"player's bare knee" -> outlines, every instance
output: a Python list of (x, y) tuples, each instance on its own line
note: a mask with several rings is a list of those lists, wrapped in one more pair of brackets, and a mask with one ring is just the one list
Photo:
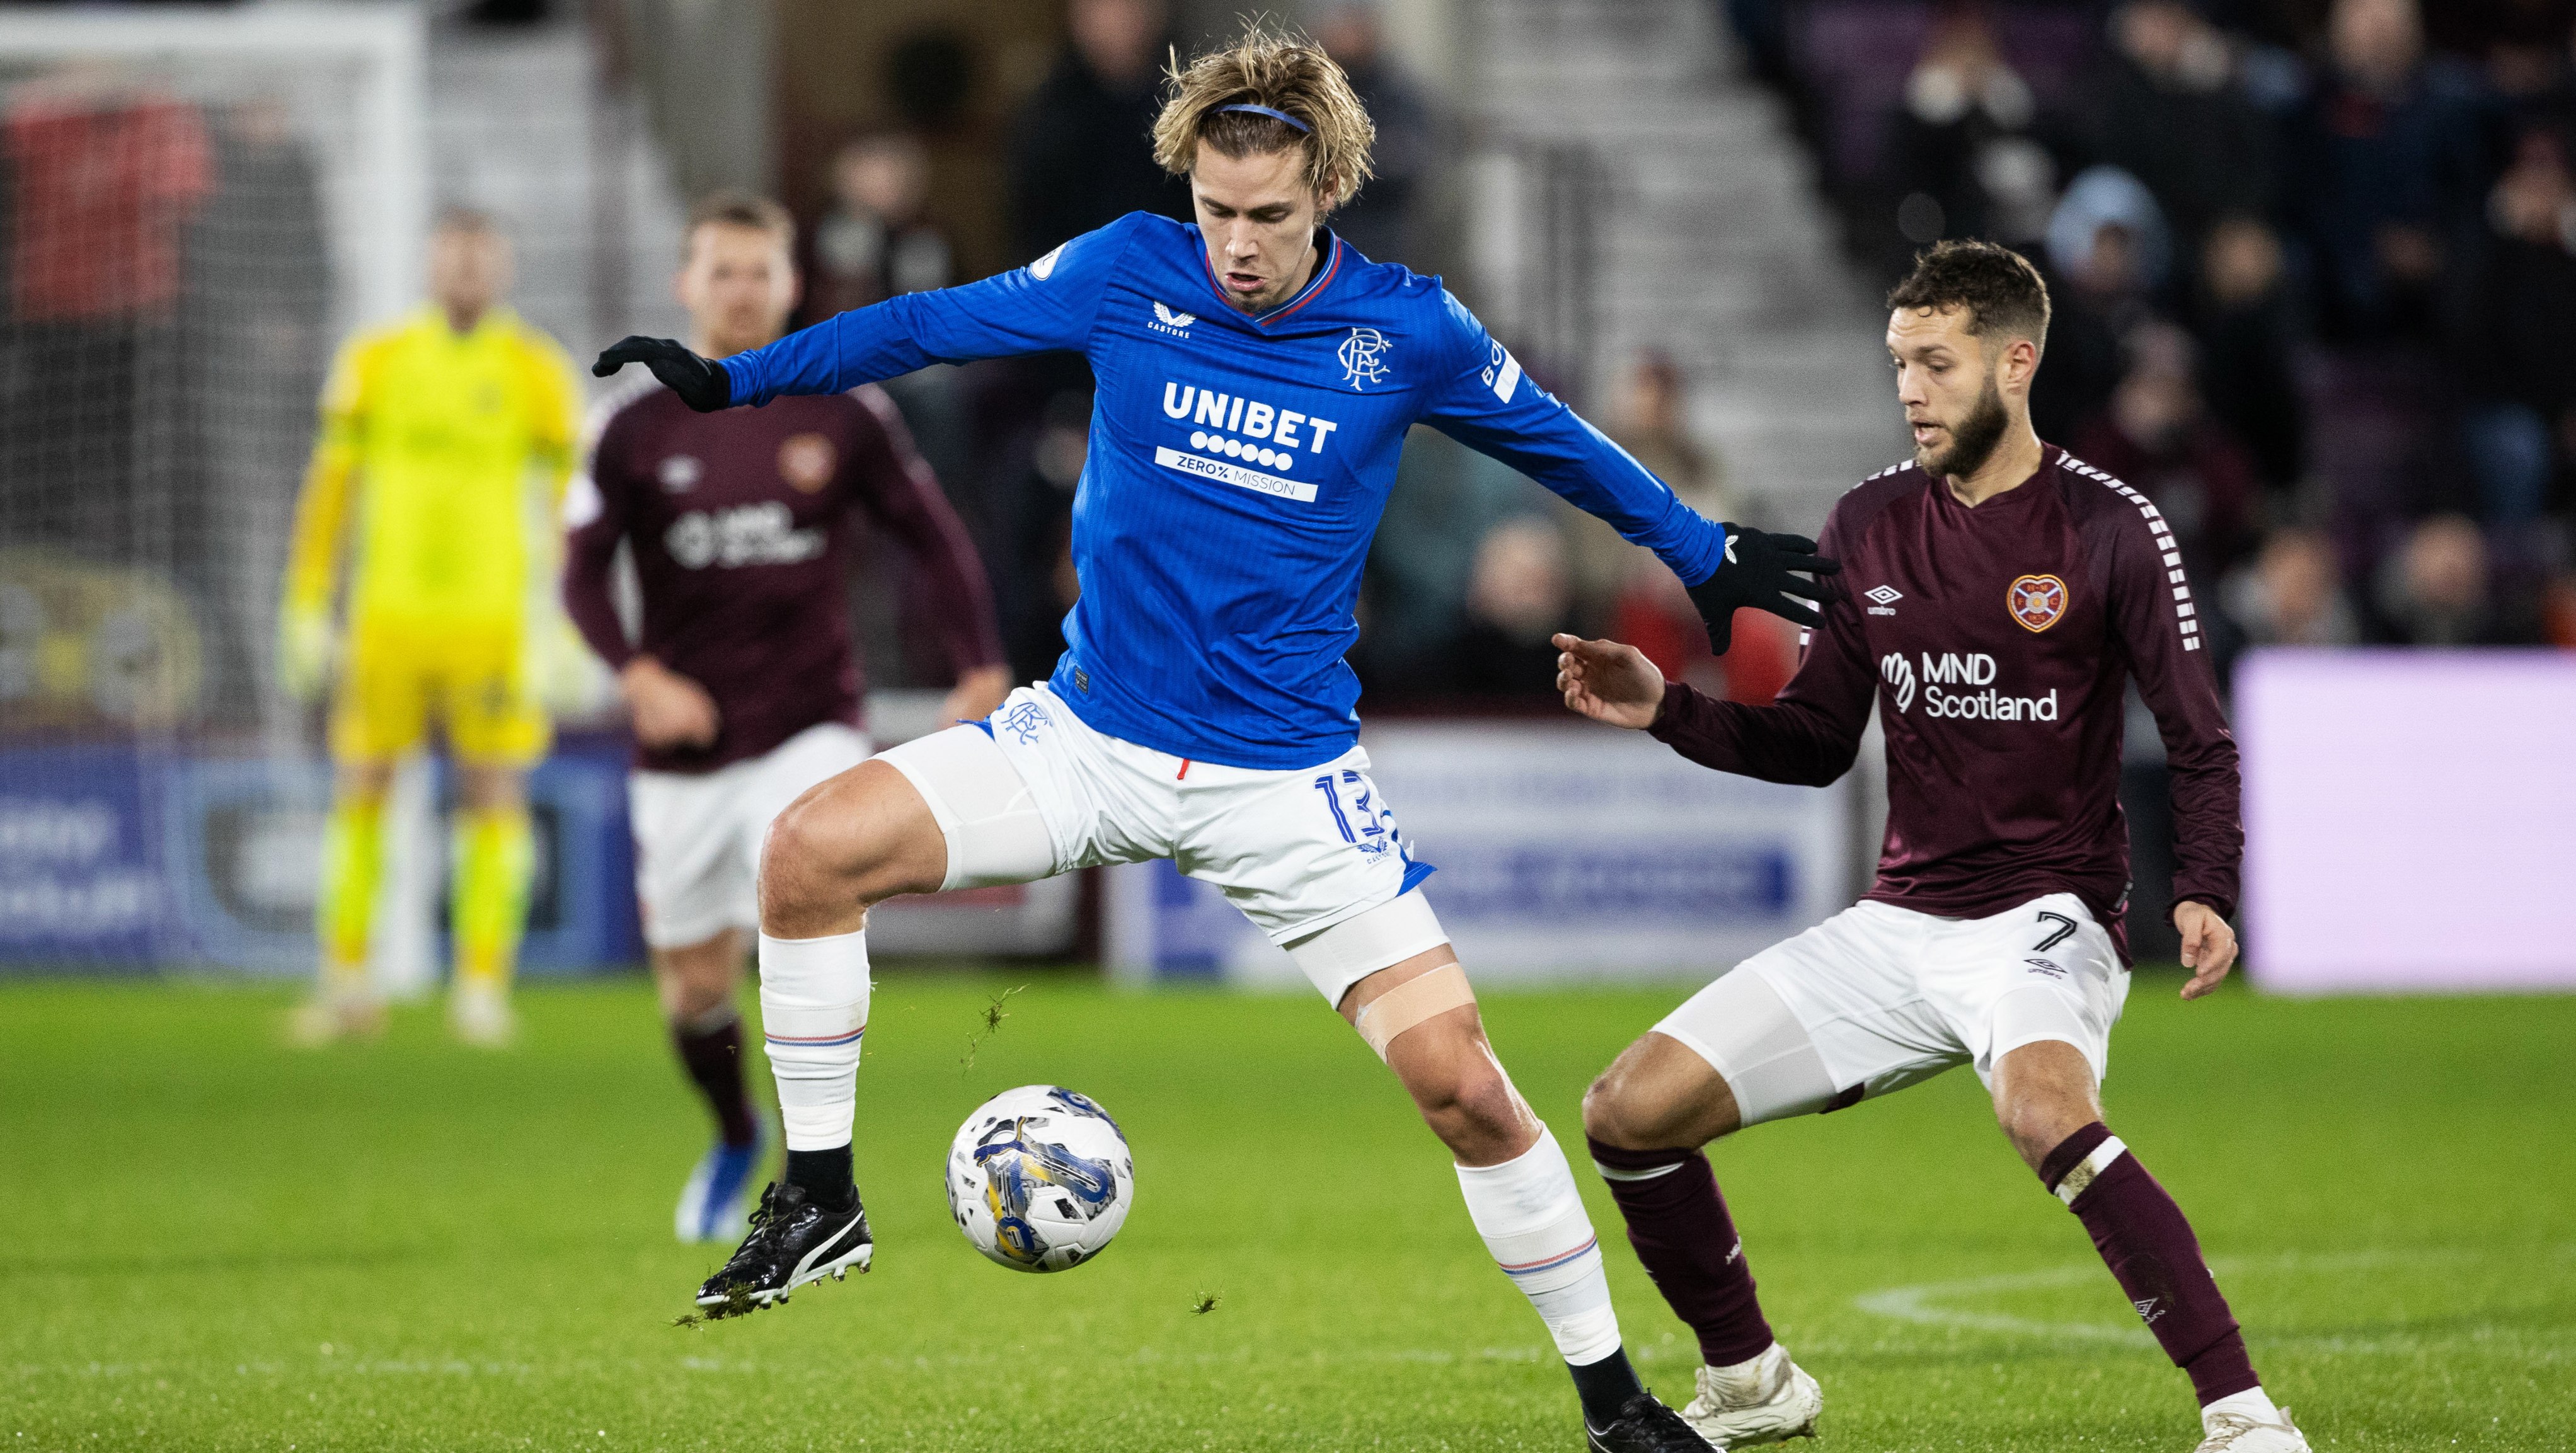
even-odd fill
[(1639, 1144), (1632, 1117), (1632, 1109), (1623, 1093), (1623, 1082), (1615, 1066), (1593, 1080), (1584, 1094), (1581, 1112), (1586, 1138), (1622, 1149), (1651, 1148)]
[(1689, 1149), (1732, 1129), (1732, 1124), (1711, 1128), (1703, 1135), (1694, 1124), (1693, 1106), (1659, 1088), (1648, 1064), (1658, 1049), (1651, 1035), (1633, 1044), (1588, 1086), (1581, 1108), (1587, 1137), (1623, 1150)]
[(782, 937), (813, 936), (797, 931), (815, 917), (840, 914), (860, 900), (858, 889), (863, 863), (856, 860), (846, 828), (831, 821), (816, 792), (808, 792), (772, 821), (763, 842), (757, 883), (763, 931)]
[(892, 765), (871, 760), (807, 791), (774, 820), (764, 845), (761, 876), (764, 925), (772, 899), (771, 864), (779, 864), (778, 900), (783, 911), (803, 907), (844, 914), (851, 905), (866, 906), (900, 894), (938, 892), (945, 875), (947, 847), (941, 827), (916, 789)]
[(380, 803), (390, 794), (395, 770), (391, 762), (359, 761), (343, 761), (336, 766), (334, 774), (334, 794), (345, 801), (364, 804)]
[(2098, 1109), (2087, 1096), (2066, 1093), (2058, 1086), (2036, 1085), (1999, 1094), (1996, 1102), (1997, 1122), (2020, 1156), (2035, 1166), (2070, 1135), (2100, 1117)]
[(1584, 1097), (1582, 1111), (1586, 1137), (1620, 1149), (1638, 1150), (1690, 1148), (1681, 1143), (1682, 1125), (1676, 1109), (1640, 1092), (1633, 1077), (1615, 1065), (1592, 1082)]
[(1530, 1114), (1491, 1050), (1472, 1011), (1443, 1016), (1411, 1030), (1391, 1043), (1388, 1058), (1429, 1127), (1454, 1149), (1488, 1148), (1495, 1142), (1513, 1140)]
[(1998, 1124), (2025, 1160), (2035, 1165), (2068, 1136), (2102, 1117), (2093, 1070), (2076, 1046), (2056, 1040), (2041, 1040), (2019, 1047), (2000, 1058), (1992, 1091)]
[(467, 807), (479, 810), (514, 810), (525, 806), (526, 798), (525, 772), (519, 768), (484, 764), (465, 767), (459, 774), (460, 798)]
[(689, 945), (653, 949), (650, 956), (659, 999), (668, 1023), (687, 1026), (709, 1019), (728, 1006), (737, 989), (742, 958), (741, 940), (733, 930), (726, 930), (707, 940)]
[(705, 1019), (727, 1003), (731, 996), (732, 985), (728, 982), (700, 975), (674, 973), (664, 979), (661, 996), (666, 1018), (672, 1024), (687, 1025)]

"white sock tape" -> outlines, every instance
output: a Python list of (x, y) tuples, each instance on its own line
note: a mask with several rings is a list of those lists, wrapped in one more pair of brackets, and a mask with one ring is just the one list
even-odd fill
[(1683, 1168), (1687, 1161), (1679, 1161), (1666, 1165), (1643, 1170), (1633, 1170), (1614, 1168), (1595, 1160), (1593, 1164), (1597, 1173), (1605, 1180), (1626, 1183), (1649, 1181), (1675, 1172)]
[(2062, 1178), (2055, 1188), (2055, 1195), (2071, 1209), (2074, 1202), (2119, 1155), (2126, 1153), (2126, 1146), (2116, 1135), (2107, 1138)]
[(1457, 1167), (1462, 1192), (1475, 1226), (1500, 1267), (1534, 1305), (1566, 1361), (1580, 1366), (1599, 1361), (1619, 1349), (1620, 1336), (1597, 1241), (1565, 1155), (1544, 1125), (1538, 1141), (1518, 1158), (1494, 1167)]
[(818, 939), (778, 939), (762, 933), (759, 942), (763, 1039), (777, 1087), (789, 1150), (823, 1150), (850, 1144), (855, 1107), (855, 1081), (868, 1014), (871, 987), (864, 931)]

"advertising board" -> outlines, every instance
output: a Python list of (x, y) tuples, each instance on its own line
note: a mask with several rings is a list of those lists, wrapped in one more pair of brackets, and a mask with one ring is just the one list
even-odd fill
[[(1465, 963), (1481, 983), (1705, 978), (1848, 905), (1851, 811), (1848, 782), (1817, 790), (1763, 783), (1699, 768), (1645, 735), (1570, 721), (1562, 723), (1373, 723), (1363, 734), (1373, 777), (1418, 860), (1439, 869), (1423, 886)], [(1165, 862), (1110, 870), (1105, 941), (1114, 974), (1133, 981), (1204, 979), (1258, 986), (1301, 984), (1302, 976), (1214, 888), (1183, 876)]]
[[(315, 955), (312, 923), (330, 771), (321, 761), (227, 756), (128, 746), (81, 746), (0, 751), (0, 966), (93, 970), (207, 967), (290, 975), (310, 973)], [(623, 748), (612, 741), (568, 740), (530, 777), (529, 798), (537, 852), (521, 971), (542, 976), (635, 962), (643, 957), (632, 892), (632, 845), (626, 819)], [(439, 842), (431, 826), (412, 914), (425, 934), (443, 928)]]
[(2245, 770), (2247, 970), (2264, 990), (2299, 993), (2576, 988), (2576, 896), (2566, 884), (2570, 845), (2576, 843), (2576, 654), (2550, 651), (2279, 651), (2254, 653), (2238, 669), (2234, 718)]

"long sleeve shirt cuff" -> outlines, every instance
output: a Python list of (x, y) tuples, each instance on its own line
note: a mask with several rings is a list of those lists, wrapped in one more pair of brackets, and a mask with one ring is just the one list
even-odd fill
[(1682, 740), (1699, 735), (1698, 728), (1706, 713), (1707, 698), (1693, 687), (1667, 679), (1665, 683), (1665, 693), (1655, 720), (1647, 729), (1650, 736), (1671, 746), (1681, 746)]

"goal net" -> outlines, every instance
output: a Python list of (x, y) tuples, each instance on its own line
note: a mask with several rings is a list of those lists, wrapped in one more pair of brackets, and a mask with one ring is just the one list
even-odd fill
[(311, 793), (272, 769), (304, 759), (309, 723), (270, 686), (277, 590), (320, 383), (338, 337), (404, 306), (416, 285), (426, 203), (422, 17), (414, 7), (269, 3), (222, 10), (0, 8), (0, 693), (0, 968), (32, 962), (170, 962), (204, 946), (184, 920), (190, 894), (232, 894), (230, 920), (253, 930), (306, 921), (312, 850), (269, 818), (242, 814), (231, 837), (199, 831), (225, 795), (221, 771), (173, 775), (180, 756), (240, 758), (243, 804)]

